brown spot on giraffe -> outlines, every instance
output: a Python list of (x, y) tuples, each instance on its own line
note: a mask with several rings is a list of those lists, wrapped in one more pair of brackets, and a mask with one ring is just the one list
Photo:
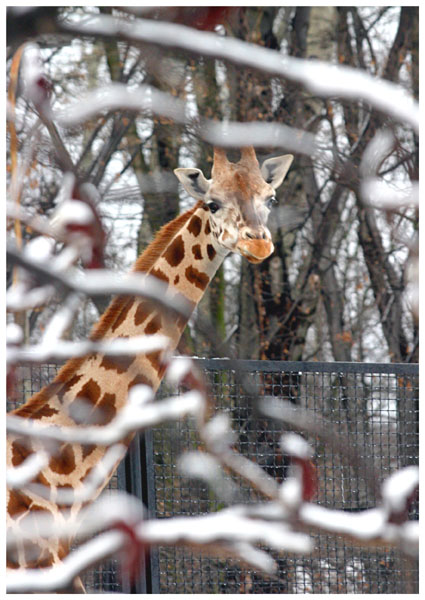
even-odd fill
[(167, 261), (171, 267), (175, 267), (179, 265), (183, 259), (185, 254), (185, 251), (183, 239), (181, 235), (178, 235), (169, 246), (165, 252), (164, 257)]
[(197, 244), (192, 247), (192, 252), (194, 256), (195, 260), (202, 260), (202, 253), (200, 244)]
[(188, 230), (194, 237), (198, 237), (201, 231), (202, 227), (202, 221), (199, 216), (195, 215), (193, 215), (188, 225)]
[(154, 369), (157, 373), (158, 377), (161, 378), (165, 370), (165, 366), (162, 362), (162, 351), (157, 351), (146, 354), (146, 355), (147, 360), (149, 361)]
[(33, 450), (28, 447), (25, 443), (22, 443), (23, 439), (19, 438), (12, 443), (12, 465), (15, 467), (20, 465), (29, 455), (33, 454)]
[(40, 419), (44, 417), (50, 417), (58, 413), (58, 410), (50, 406), (46, 403), (35, 413), (32, 416), (33, 419)]
[(44, 557), (44, 553), (42, 549), (36, 543), (31, 541), (27, 541), (23, 550), (24, 556), (24, 564), (25, 568), (33, 568), (37, 565), (45, 564)]
[(210, 280), (208, 276), (190, 265), (186, 268), (185, 273), (187, 280), (198, 288), (204, 290), (207, 286)]
[(180, 277), (181, 276), (177, 275), (176, 276), (174, 280), (174, 284), (175, 286), (179, 283)]
[[(177, 293), (175, 297), (176, 303), (178, 303), (183, 300), (187, 304), (189, 308), (188, 314), (192, 313), (196, 306), (196, 302), (187, 299), (187, 297), (180, 293)], [(182, 330), (187, 323), (188, 319), (188, 316), (184, 316), (180, 314), (176, 316), (176, 325), (179, 330)]]
[[(99, 384), (93, 379), (89, 379), (84, 385), (72, 401), (67, 407), (68, 414), (75, 423), (80, 424), (84, 423), (91, 424), (89, 415), (91, 414), (90, 408), (95, 406), (100, 397), (101, 390)], [(116, 368), (115, 364), (110, 368)]]
[(39, 568), (47, 568), (51, 566), (54, 562), (54, 557), (52, 553), (46, 548), (42, 549), (35, 544), (31, 543), (25, 545), (25, 556), (26, 568), (30, 569), (38, 567)]
[(152, 303), (145, 301), (141, 301), (137, 306), (135, 313), (134, 320), (135, 325), (138, 326), (143, 323), (152, 312)]
[(82, 456), (83, 460), (89, 456), (97, 447), (96, 445), (92, 444), (86, 444), (82, 446)]
[(211, 228), (209, 220), (206, 222), (205, 229), (205, 234), (208, 235), (211, 233)]
[(50, 484), (46, 477), (42, 474), (44, 473), (39, 473), (37, 477), (36, 477), (34, 481), (39, 484), (48, 487), (50, 487)]
[(161, 329), (162, 323), (161, 319), (161, 315), (157, 314), (152, 317), (152, 318), (146, 326), (143, 332), (147, 335), (152, 335), (156, 333)]
[(32, 503), (32, 499), (26, 495), (21, 491), (15, 489), (10, 491), (8, 506), (8, 511), (10, 515), (13, 519), (26, 511), (30, 507)]
[(78, 393), (77, 392), (76, 398), (80, 398), (84, 400), (89, 402), (90, 404), (95, 405), (99, 398), (101, 393), (101, 389), (98, 383), (92, 378), (86, 382)]
[(128, 371), (131, 365), (135, 360), (135, 356), (125, 357), (108, 357), (104, 356), (100, 365), (102, 367), (107, 370), (115, 370), (118, 374), (122, 374)]
[(207, 254), (209, 258), (211, 261), (215, 258), (216, 254), (216, 250), (214, 248), (211, 244), (208, 244), (207, 247)]
[(91, 466), (85, 470), (84, 474), (80, 475), (80, 481), (82, 481), (83, 482), (89, 475), (93, 469), (95, 467)]
[(59, 454), (52, 457), (49, 463), (49, 468), (56, 473), (65, 475), (69, 474), (75, 470), (76, 465), (74, 452), (72, 446), (69, 444), (64, 444), (61, 448)]

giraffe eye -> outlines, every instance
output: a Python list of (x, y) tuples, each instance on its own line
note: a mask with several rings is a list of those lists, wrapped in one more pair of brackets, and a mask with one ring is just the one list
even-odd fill
[(216, 202), (209, 202), (207, 205), (212, 214), (218, 211), (220, 207)]
[(269, 198), (266, 203), (268, 208), (270, 209), (272, 208), (278, 204), (278, 201), (276, 197), (274, 196), (273, 196)]

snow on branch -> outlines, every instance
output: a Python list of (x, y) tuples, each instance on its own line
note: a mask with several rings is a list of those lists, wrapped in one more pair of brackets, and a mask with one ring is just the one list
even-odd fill
[(402, 191), (391, 185), (378, 175), (383, 163), (392, 152), (396, 143), (394, 135), (390, 130), (378, 130), (365, 149), (359, 168), (361, 177), (360, 184), (360, 192), (362, 200), (366, 207), (375, 209), (385, 214), (386, 219), (390, 226), (392, 237), (398, 242), (407, 247), (409, 255), (406, 265), (406, 284), (405, 296), (412, 308), (413, 315), (418, 322), (419, 318), (419, 237), (417, 231), (408, 237), (399, 219), (393, 218), (409, 211), (419, 211), (419, 181), (412, 182), (408, 188)]
[(169, 346), (169, 340), (167, 336), (157, 335), (151, 335), (135, 336), (128, 339), (113, 339), (106, 341), (93, 341), (89, 340), (75, 341), (60, 340), (60, 344), (56, 346), (51, 344), (51, 337), (43, 337), (41, 343), (28, 346), (15, 347), (8, 349), (7, 360), (8, 364), (17, 364), (21, 362), (37, 364), (45, 362), (54, 362), (66, 360), (72, 358), (87, 356), (94, 353), (100, 353), (105, 356), (117, 358), (133, 356), (138, 354), (164, 350)]
[[(193, 307), (182, 297), (166, 293), (167, 287), (163, 282), (154, 277), (137, 273), (131, 273), (122, 278), (106, 270), (100, 269), (91, 269), (88, 274), (76, 270), (64, 273), (62, 268), (56, 268), (53, 264), (47, 265), (40, 261), (17, 249), (14, 244), (7, 244), (7, 257), (11, 264), (19, 266), (29, 271), (40, 283), (54, 285), (60, 293), (76, 293), (83, 294), (92, 298), (113, 295), (140, 296), (158, 303), (163, 309), (189, 317)], [(12, 310), (21, 310), (18, 299), (11, 293), (6, 299), (8, 308)]]
[(257, 122), (244, 123), (228, 121), (222, 123), (209, 119), (204, 118), (194, 121), (192, 117), (188, 117), (185, 103), (164, 92), (158, 90), (151, 86), (141, 85), (136, 89), (131, 89), (124, 84), (115, 83), (99, 88), (83, 97), (78, 102), (67, 107), (66, 111), (62, 111), (55, 114), (55, 120), (64, 127), (68, 127), (83, 123), (106, 110), (125, 110), (139, 112), (149, 112), (166, 117), (172, 118), (175, 122), (195, 126), (199, 137), (212, 145), (219, 145), (225, 147), (241, 147), (251, 145), (259, 147), (264, 146), (282, 147), (290, 151), (310, 155), (315, 152), (317, 144), (313, 134), (275, 122), (271, 123)]
[(12, 489), (21, 488), (33, 480), (48, 464), (51, 456), (46, 452), (42, 450), (40, 450), (35, 453), (31, 454), (22, 464), (16, 467), (7, 469), (6, 478), (6, 485)]
[(67, 23), (64, 27), (68, 30), (76, 33), (118, 38), (133, 42), (148, 42), (154, 45), (183, 49), (191, 53), (214, 57), (250, 67), (302, 84), (313, 93), (323, 97), (337, 96), (353, 100), (363, 100), (369, 103), (375, 108), (390, 115), (398, 121), (407, 123), (417, 131), (419, 130), (419, 106), (401, 87), (387, 81), (373, 77), (361, 70), (339, 65), (333, 65), (317, 60), (306, 60), (282, 55), (278, 52), (236, 39), (225, 37), (177, 24), (151, 20), (140, 19), (129, 21), (106, 15), (92, 15), (83, 22)]
[(171, 397), (152, 403), (152, 390), (146, 385), (137, 385), (130, 390), (127, 405), (109, 424), (102, 427), (96, 426), (78, 427), (59, 427), (41, 423), (28, 419), (12, 415), (7, 417), (7, 430), (11, 433), (44, 440), (52, 440), (70, 443), (95, 444), (102, 446), (108, 446), (121, 440), (128, 434), (147, 429), (158, 425), (167, 421), (182, 418), (188, 415), (197, 415), (200, 409), (200, 405), (203, 401), (199, 393), (195, 389), (182, 395)]
[[(64, 540), (71, 536), (82, 538), (101, 532), (96, 538), (82, 545), (65, 558), (62, 565), (52, 568), (11, 572), (8, 576), (7, 592), (11, 593), (31, 591), (36, 592), (54, 591), (66, 587), (81, 570), (93, 565), (110, 556), (116, 556), (128, 543), (125, 526), (131, 528), (137, 538), (138, 543), (145, 547), (160, 545), (185, 546), (210, 553), (242, 558), (249, 566), (262, 569), (270, 574), (276, 571), (277, 565), (273, 559), (252, 545), (259, 543), (282, 552), (306, 553), (311, 551), (313, 545), (307, 534), (293, 531), (285, 522), (278, 523), (261, 519), (243, 505), (236, 506), (203, 516), (181, 517), (162, 519), (145, 519), (146, 513), (141, 501), (118, 493), (102, 498), (95, 504), (82, 511), (75, 522), (66, 520), (59, 531)], [(35, 522), (27, 524), (20, 541), (32, 541), (35, 530), (42, 531), (43, 538), (58, 534), (58, 530), (40, 514)], [(17, 541), (11, 536), (9, 546)]]

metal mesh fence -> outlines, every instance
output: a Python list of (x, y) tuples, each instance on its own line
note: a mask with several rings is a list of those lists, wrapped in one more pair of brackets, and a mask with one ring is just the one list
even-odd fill
[[(359, 456), (365, 460), (377, 486), (371, 485), (361, 470), (357, 470), (329, 444), (316, 437), (305, 435), (314, 449), (319, 486), (315, 503), (347, 511), (359, 511), (376, 505), (378, 484), (397, 468), (418, 462), (418, 365), (385, 365), (334, 363), (299, 363), (255, 361), (200, 360), (198, 364), (206, 374), (211, 396), (217, 409), (228, 413), (237, 436), (237, 449), (279, 480), (284, 479), (287, 467), (286, 458), (279, 451), (278, 443), (283, 424), (261, 417), (255, 410), (251, 388), (256, 385), (261, 394), (278, 396), (305, 408), (311, 416), (325, 419), (342, 435), (348, 447), (356, 448)], [(418, 563), (392, 549), (371, 550), (351, 544), (341, 537), (314, 534), (314, 552), (307, 556), (273, 554), (279, 566), (278, 576), (270, 577), (226, 560), (199, 555), (182, 548), (161, 547), (151, 552), (149, 567), (138, 587), (122, 587), (113, 561), (86, 575), (87, 592), (153, 591), (166, 593), (418, 593)], [(203, 514), (220, 509), (225, 505), (200, 481), (188, 480), (179, 474), (176, 463), (182, 452), (200, 447), (194, 424), (189, 421), (180, 421), (155, 428), (148, 437), (148, 444), (138, 441), (111, 484), (138, 494), (142, 493), (151, 513), (158, 518)], [(23, 374), (20, 398), (27, 397), (54, 375), (55, 367), (42, 367)], [(242, 481), (234, 479), (239, 491), (239, 501), (248, 503), (257, 499), (255, 493)], [(410, 510), (410, 519), (418, 519), (418, 507), (416, 503)], [(245, 377), (250, 379), (248, 390)]]
[[(279, 363), (248, 361), (200, 361), (207, 375), (211, 394), (218, 409), (230, 413), (233, 429), (238, 435), (237, 449), (279, 480), (285, 477), (285, 457), (279, 452), (278, 440), (282, 432), (282, 424), (257, 417), (242, 383), (241, 373), (248, 374), (262, 393), (279, 396), (307, 409), (311, 415), (323, 418), (334, 425), (345, 438), (348, 446), (356, 447), (359, 455), (366, 460), (378, 483), (399, 467), (417, 462), (418, 452), (417, 408), (418, 379), (410, 365), (363, 365)], [(356, 547), (338, 536), (314, 535), (315, 551), (307, 557), (287, 556), (275, 557), (279, 564), (279, 577), (271, 578), (227, 561), (196, 556), (182, 549), (160, 549), (159, 556), (161, 593), (411, 593), (417, 590), (417, 564), (392, 549), (384, 552)], [(157, 518), (178, 514), (200, 514), (219, 509), (222, 505), (201, 482), (196, 484), (179, 476), (175, 464), (182, 451), (196, 447), (199, 443), (194, 430), (188, 423), (172, 423), (154, 431), (155, 488)], [(362, 473), (357, 471), (326, 443), (306, 435), (315, 450), (315, 463), (318, 473), (319, 487), (316, 502), (322, 505), (349, 511), (358, 511), (375, 506), (377, 498)], [(239, 484), (242, 502), (255, 501), (255, 494), (241, 480)], [(411, 518), (417, 518), (417, 505), (411, 510)]]

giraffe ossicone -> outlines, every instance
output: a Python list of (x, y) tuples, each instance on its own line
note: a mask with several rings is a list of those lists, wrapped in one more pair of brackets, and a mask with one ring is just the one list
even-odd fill
[[(228, 160), (224, 149), (215, 148), (211, 178), (207, 179), (198, 168), (178, 168), (175, 173), (186, 192), (198, 201), (194, 206), (161, 229), (155, 239), (135, 263), (133, 270), (151, 275), (161, 280), (167, 288), (167, 292), (176, 298), (183, 298), (193, 310), (228, 252), (238, 253), (252, 263), (260, 263), (271, 255), (274, 249), (267, 221), (271, 206), (275, 201), (275, 191), (282, 184), (294, 156), (286, 155), (267, 159), (260, 167), (253, 147), (242, 148), (240, 161), (234, 163)], [(153, 351), (128, 358), (114, 359), (97, 354), (71, 359), (63, 366), (54, 380), (15, 411), (16, 415), (57, 426), (103, 425), (109, 423), (126, 405), (129, 389), (138, 384), (146, 384), (156, 392), (165, 370), (161, 351)], [(64, 443), (35, 480), (47, 492), (40, 495), (31, 490), (10, 490), (7, 495), (8, 525), (15, 533), (27, 518), (47, 514), (59, 521), (64, 518), (64, 509), (55, 501), (59, 490), (80, 490), (86, 477), (105, 455), (108, 448), (91, 444), (72, 444)], [(115, 297), (89, 336), (94, 340), (161, 334), (169, 337), (171, 349), (175, 349), (188, 319), (178, 315), (173, 318), (145, 298)], [(13, 568), (46, 567), (60, 563), (69, 550), (69, 544), (51, 538), (34, 542), (30, 547), (20, 546), (8, 558), (8, 567)], [(7, 451), (9, 465), (17, 467), (37, 449), (20, 436), (9, 436)], [(75, 502), (69, 514), (75, 518), (82, 506)], [(97, 491), (97, 496), (109, 481), (109, 475)], [(132, 436), (127, 436), (123, 443), (129, 444)]]

